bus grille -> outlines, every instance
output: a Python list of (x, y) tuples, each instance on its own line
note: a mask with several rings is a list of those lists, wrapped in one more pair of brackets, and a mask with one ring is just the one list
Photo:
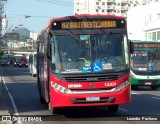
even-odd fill
[(117, 80), (118, 79), (118, 75), (106, 75), (104, 76), (93, 76), (85, 77), (87, 76), (75, 77), (65, 77), (64, 80), (68, 82), (89, 82), (100, 81), (98, 82), (103, 81)]

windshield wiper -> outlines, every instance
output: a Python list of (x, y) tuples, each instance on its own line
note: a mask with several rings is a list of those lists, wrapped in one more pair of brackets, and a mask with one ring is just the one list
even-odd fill
[(97, 50), (99, 50), (101, 46), (102, 46), (104, 42), (107, 38), (108, 36), (111, 32), (112, 31), (108, 31), (107, 34), (105, 31), (101, 30), (101, 31), (105, 33), (105, 34), (97, 47)]
[(78, 37), (71, 32), (72, 31), (67, 30), (68, 33), (80, 44), (85, 48), (87, 49), (88, 48), (85, 44), (80, 41)]

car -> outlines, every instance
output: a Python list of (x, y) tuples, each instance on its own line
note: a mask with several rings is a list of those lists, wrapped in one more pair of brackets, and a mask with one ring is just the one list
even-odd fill
[(18, 66), (19, 68), (24, 67), (28, 68), (28, 61), (26, 60), (20, 60), (18, 64)]
[(15, 54), (17, 55), (14, 55), (13, 59), (14, 57), (13, 62), (14, 67), (19, 67), (19, 62), (21, 59), (22, 57), (23, 59), (23, 55), (19, 54)]
[(2, 65), (0, 66), (8, 66), (10, 64), (8, 59), (2, 59), (0, 64)]

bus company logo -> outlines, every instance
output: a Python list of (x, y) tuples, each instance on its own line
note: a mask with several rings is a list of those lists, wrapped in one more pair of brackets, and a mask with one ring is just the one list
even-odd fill
[(68, 84), (68, 88), (82, 88), (82, 85), (80, 84)]
[(90, 88), (94, 88), (95, 87), (94, 83), (91, 83), (90, 86)]

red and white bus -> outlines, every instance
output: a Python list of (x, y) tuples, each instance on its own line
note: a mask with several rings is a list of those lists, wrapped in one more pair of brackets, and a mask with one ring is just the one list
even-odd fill
[(55, 109), (63, 107), (92, 106), (108, 106), (108, 110), (112, 112), (116, 112), (118, 110), (119, 104), (125, 104), (131, 102), (131, 95), (129, 79), (130, 73), (130, 46), (127, 34), (126, 20), (124, 17), (109, 15), (76, 15), (74, 16), (69, 16), (58, 18), (51, 19), (47, 25), (40, 33), (38, 37), (38, 47), (37, 51), (38, 55), (37, 68), (37, 81), (40, 98), (41, 102), (45, 102), (49, 104), (49, 108), (54, 112)]

